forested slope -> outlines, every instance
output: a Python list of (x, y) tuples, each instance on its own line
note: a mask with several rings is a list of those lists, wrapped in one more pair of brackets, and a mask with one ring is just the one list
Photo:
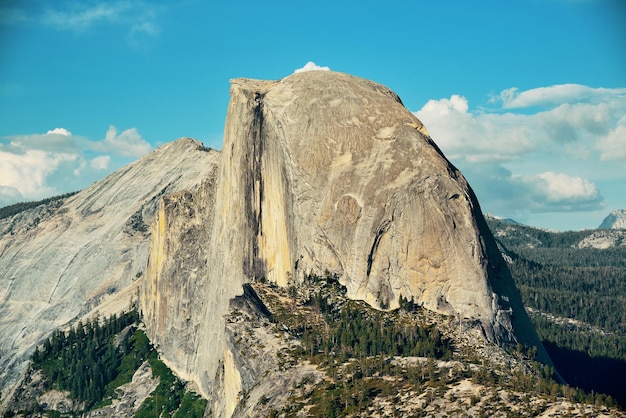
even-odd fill
[(569, 383), (585, 389), (611, 394), (622, 406), (626, 405), (626, 390), (623, 384), (623, 378), (626, 374), (626, 245), (622, 244), (621, 231), (617, 231), (618, 237), (609, 243), (608, 248), (594, 248), (583, 245), (598, 233), (594, 230), (563, 232), (553, 232), (512, 223), (488, 217), (488, 224), (507, 257), (510, 269), (522, 296), (523, 301), (536, 327), (558, 370)]

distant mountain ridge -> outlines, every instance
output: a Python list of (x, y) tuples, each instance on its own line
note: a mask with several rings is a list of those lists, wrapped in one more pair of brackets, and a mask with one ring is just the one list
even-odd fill
[(511, 219), (500, 218), (491, 214), (485, 215), (494, 236), (502, 241), (514, 242), (516, 246), (535, 248), (550, 247), (561, 247), (607, 249), (626, 246), (626, 210), (619, 210), (611, 213), (605, 220), (600, 228), (575, 231), (566, 231), (560, 232), (523, 224)]

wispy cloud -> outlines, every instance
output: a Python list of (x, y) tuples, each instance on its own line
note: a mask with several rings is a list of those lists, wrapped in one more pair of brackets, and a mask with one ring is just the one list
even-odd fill
[(490, 100), (496, 108), (472, 110), (466, 98), (457, 95), (437, 100), (431, 100), (415, 113), (444, 152), (470, 179), (482, 202), (492, 210), (510, 214), (522, 208), (534, 212), (590, 211), (600, 209), (604, 203), (600, 190), (588, 176), (591, 169), (581, 174), (575, 161), (582, 161), (586, 167), (597, 167), (599, 172), (604, 171), (603, 162), (609, 160), (626, 168), (626, 89), (595, 88), (574, 84), (564, 84), (521, 91), (515, 88), (505, 90)]
[(51, 129), (44, 134), (35, 134), (11, 136), (0, 140), (0, 207), (20, 201), (35, 200), (62, 193), (81, 189), (113, 170), (149, 152), (152, 148), (141, 136), (135, 128), (128, 129), (119, 133), (114, 126), (110, 126), (102, 140), (94, 141), (81, 136), (76, 136), (64, 128)]
[(39, 11), (16, 7), (12, 8), (4, 8), (0, 5), (0, 24), (9, 25), (43, 25), (58, 30), (65, 30), (80, 33), (88, 32), (107, 25), (125, 27), (127, 32), (129, 41), (133, 44), (137, 44), (146, 37), (156, 37), (160, 32), (160, 27), (157, 20), (164, 10), (164, 6), (142, 1), (119, 0), (117, 1), (55, 2), (49, 7)]
[(103, 23), (121, 23), (127, 19), (129, 11), (132, 6), (129, 2), (121, 1), (123, 2), (117, 2), (93, 4), (76, 4), (73, 8), (57, 9), (50, 9), (43, 13), (43, 23), (58, 29), (78, 31), (85, 31), (90, 29), (94, 26)]
[(118, 134), (117, 128), (112, 125), (108, 128), (104, 141), (90, 143), (90, 147), (94, 150), (99, 152), (110, 153), (126, 157), (138, 158), (149, 152), (153, 148), (141, 136), (135, 128), (128, 129)]
[(24, 24), (28, 23), (32, 21), (32, 17), (27, 14), (25, 10), (18, 8), (14, 8), (2, 7), (0, 4), (0, 25), (17, 25)]
[(507, 109), (524, 108), (536, 106), (545, 106), (585, 102), (598, 103), (626, 96), (626, 88), (611, 89), (607, 88), (593, 88), (588, 86), (577, 84), (562, 84), (546, 87), (541, 87), (528, 90), (522, 91), (515, 87), (504, 90), (499, 95), (493, 96), (490, 101), (493, 103), (502, 103), (503, 108)]

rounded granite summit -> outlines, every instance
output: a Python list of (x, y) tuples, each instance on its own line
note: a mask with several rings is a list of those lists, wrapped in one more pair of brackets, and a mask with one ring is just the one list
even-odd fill
[(231, 81), (231, 99), (228, 112), (216, 209), (216, 230), (222, 241), (233, 243), (226, 270), (243, 282), (262, 276), (282, 286), (301, 283), (306, 274), (328, 271), (338, 276), (352, 298), (361, 299), (378, 308), (397, 307), (400, 296), (411, 299), (434, 311), (481, 321), (488, 337), (495, 340), (528, 339), (537, 342), (508, 270), (487, 227), (474, 194), (463, 176), (443, 155), (419, 120), (404, 107), (398, 95), (383, 85), (347, 74), (328, 71), (309, 71), (294, 74), (277, 81), (235, 79)]

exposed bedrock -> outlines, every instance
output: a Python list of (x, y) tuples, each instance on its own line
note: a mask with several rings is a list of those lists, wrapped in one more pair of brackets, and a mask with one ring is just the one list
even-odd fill
[(381, 310), (397, 307), (401, 296), (434, 311), (481, 323), (487, 339), (498, 343), (519, 342), (538, 346), (540, 359), (550, 362), (523, 308), (517, 289), (488, 229), (476, 198), (464, 177), (441, 153), (420, 121), (404, 107), (397, 95), (382, 85), (346, 74), (324, 71), (298, 73), (278, 81), (232, 79), (223, 150), (215, 174), (196, 191), (167, 196), (160, 204), (153, 227), (149, 264), (141, 305), (149, 332), (167, 363), (182, 376), (196, 382), (205, 396), (216, 401), (215, 414), (229, 415), (235, 406), (232, 400), (215, 397), (227, 377), (242, 387), (253, 385), (254, 374), (242, 373), (224, 322), (230, 300), (243, 293), (242, 284), (262, 277), (281, 286), (302, 285), (305, 274), (337, 274), (351, 298), (360, 299)]

